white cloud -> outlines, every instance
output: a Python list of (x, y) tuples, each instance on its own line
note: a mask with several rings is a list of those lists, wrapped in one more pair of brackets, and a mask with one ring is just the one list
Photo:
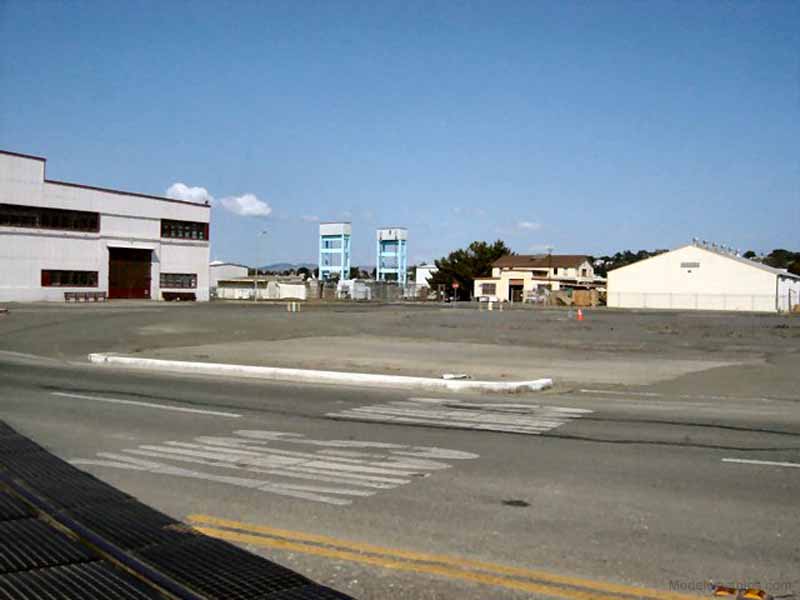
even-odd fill
[(212, 204), (214, 200), (213, 196), (209, 193), (207, 189), (203, 187), (191, 187), (181, 182), (174, 182), (165, 192), (166, 197), (174, 199), (187, 201), (202, 204), (207, 203)]
[(254, 194), (248, 193), (239, 196), (224, 197), (220, 201), (221, 205), (227, 210), (241, 216), (260, 216), (264, 217), (268, 216), (272, 213), (272, 209), (268, 203), (258, 199)]
[(315, 215), (304, 215), (300, 217), (303, 222), (312, 223), (319, 222), (321, 218)]
[(536, 231), (541, 229), (541, 223), (530, 221), (519, 221), (516, 225), (517, 229), (524, 231)]
[(509, 225), (500, 225), (495, 228), (496, 233), (500, 235), (515, 236), (527, 236), (533, 232), (541, 230), (543, 226), (540, 222), (525, 220), (521, 220)]

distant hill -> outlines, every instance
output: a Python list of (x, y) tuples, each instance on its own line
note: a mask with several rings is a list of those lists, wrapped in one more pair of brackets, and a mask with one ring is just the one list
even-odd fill
[(257, 267), (262, 271), (285, 271), (295, 269), (295, 270), (304, 267), (311, 270), (315, 269), (317, 267), (316, 263), (274, 263), (268, 265)]

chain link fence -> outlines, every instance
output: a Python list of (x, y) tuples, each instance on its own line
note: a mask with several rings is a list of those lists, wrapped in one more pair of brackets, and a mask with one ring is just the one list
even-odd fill
[(413, 283), (409, 283), (404, 285), (393, 282), (386, 282), (370, 280), (346, 280), (344, 281), (321, 281), (309, 282), (309, 299), (354, 301), (392, 302), (399, 301), (419, 302), (436, 301), (440, 299), (440, 294), (426, 286), (419, 286)]
[(630, 292), (607, 292), (607, 303), (608, 307), (692, 310), (738, 311), (771, 312), (790, 312), (796, 310), (800, 300), (797, 293), (791, 292), (779, 295), (775, 294), (721, 294)]

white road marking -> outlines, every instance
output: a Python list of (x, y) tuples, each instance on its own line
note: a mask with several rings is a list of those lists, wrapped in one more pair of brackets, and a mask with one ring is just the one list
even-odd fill
[(586, 389), (580, 389), (579, 392), (582, 393), (601, 394), (608, 395), (633, 396), (658, 397), (662, 397), (664, 394), (656, 392), (638, 392), (628, 391), (608, 390)]
[[(286, 496), (341, 506), (352, 504), (352, 498), (370, 497), (380, 492), (412, 483), (414, 477), (426, 477), (438, 471), (453, 467), (448, 461), (476, 459), (478, 454), (442, 448), (344, 440), (310, 440), (299, 434), (247, 430), (234, 432), (235, 437), (198, 436), (189, 442), (171, 440), (156, 444), (145, 444), (116, 453), (98, 452), (95, 458), (74, 458), (72, 464), (142, 471), (165, 476), (201, 479)], [(285, 443), (294, 444), (303, 443), (321, 448), (314, 452), (300, 452), (274, 447)], [(222, 472), (206, 472), (178, 466), (174, 463), (199, 466)], [(358, 448), (370, 451), (341, 450), (337, 448)]]
[[(393, 479), (386, 483), (381, 483), (370, 478), (366, 481), (356, 479), (356, 475), (347, 475), (329, 476), (325, 475), (326, 471), (319, 471), (308, 469), (291, 467), (287, 468), (270, 468), (244, 467), (231, 463), (224, 463), (217, 461), (185, 456), (165, 455), (158, 452), (135, 449), (129, 449), (124, 452), (157, 458), (164, 458), (174, 461), (206, 465), (214, 467), (220, 467), (238, 470), (275, 475), (288, 478), (322, 481), (334, 483), (345, 483), (349, 485), (378, 489), (391, 489), (400, 484), (410, 483), (408, 480)], [(107, 464), (104, 466), (118, 466), (122, 468), (131, 468), (118, 464)], [(303, 471), (310, 471), (314, 475), (304, 474)], [(77, 459), (76, 464), (80, 464), (81, 459)], [(100, 461), (93, 461), (93, 464), (99, 464)]]
[(745, 401), (750, 400), (771, 402), (780, 398), (751, 397), (718, 395), (694, 394), (677, 394), (671, 393), (626, 391), (618, 390), (580, 389), (577, 391), (584, 394), (607, 395), (633, 397), (656, 398), (678, 398), (688, 400), (708, 400), (721, 401), (719, 400)]
[(723, 458), (722, 462), (746, 464), (773, 466), (793, 468), (800, 468), (800, 463), (773, 461), (769, 461), (749, 459)]
[(536, 435), (552, 430), (593, 411), (588, 409), (508, 403), (479, 403), (445, 399), (412, 397), (404, 401), (395, 401), (385, 404), (364, 406), (327, 414), (326, 416), (339, 419), (393, 423), (428, 425), (453, 428), (516, 433)]
[(238, 418), (242, 416), (235, 413), (188, 408), (147, 402), (130, 400), (118, 399), (93, 396), (63, 392), (52, 392), (52, 395), (63, 397), (82, 399), (109, 403), (138, 406), (157, 409), (206, 415), (233, 418)]

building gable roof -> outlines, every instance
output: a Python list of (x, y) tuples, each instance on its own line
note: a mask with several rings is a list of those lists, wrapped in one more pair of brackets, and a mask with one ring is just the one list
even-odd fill
[(557, 255), (509, 255), (501, 257), (493, 263), (493, 267), (504, 268), (538, 268), (543, 269), (552, 268), (576, 268), (590, 259), (587, 255)]
[[(133, 197), (145, 198), (167, 202), (210, 208), (210, 204), (206, 203), (200, 203), (154, 195), (108, 188), (49, 179), (45, 176), (42, 183), (60, 186), (71, 187)], [(43, 157), (31, 155), (0, 149), (0, 154), (10, 156), (40, 161), (44, 163), (46, 168), (47, 159)]]

